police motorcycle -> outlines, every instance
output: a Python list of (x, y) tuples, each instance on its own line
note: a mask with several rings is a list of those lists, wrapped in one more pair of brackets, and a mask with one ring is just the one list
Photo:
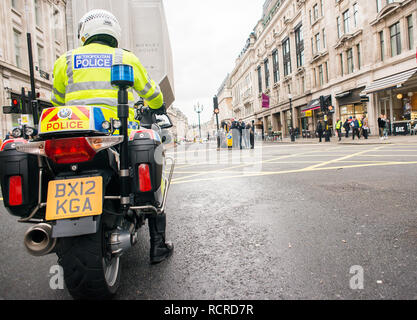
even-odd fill
[(119, 286), (121, 273), (121, 255), (137, 243), (139, 230), (150, 215), (157, 215), (165, 213), (168, 192), (175, 164), (174, 159), (165, 156), (164, 141), (168, 136), (168, 129), (172, 124), (167, 114), (157, 115), (140, 102), (134, 116), (139, 122), (129, 123), (128, 88), (133, 85), (133, 68), (127, 65), (113, 65), (111, 75), (111, 84), (119, 88), (117, 112), (102, 107), (88, 106), (69, 106), (44, 109), (41, 115), (38, 134), (32, 141), (18, 138), (16, 143), (8, 143), (0, 153), (0, 177), (5, 207), (10, 214), (20, 217), (19, 222), (34, 223), (24, 235), (24, 244), (28, 252), (35, 256), (57, 253), (59, 264), (62, 268), (67, 289), (74, 298), (108, 298), (115, 294)]

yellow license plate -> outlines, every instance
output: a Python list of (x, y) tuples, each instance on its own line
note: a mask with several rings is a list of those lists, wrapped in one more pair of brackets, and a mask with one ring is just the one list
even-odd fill
[(101, 175), (100, 177), (95, 177), (71, 179), (50, 181), (48, 185), (48, 191), (46, 211), (46, 220), (55, 220), (75, 218), (91, 216), (102, 214), (103, 190), (102, 184), (103, 184)]

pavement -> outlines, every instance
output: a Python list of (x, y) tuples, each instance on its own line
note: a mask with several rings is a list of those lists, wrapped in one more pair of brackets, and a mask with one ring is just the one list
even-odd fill
[[(362, 136), (361, 139), (354, 138), (356, 139), (354, 141), (351, 137), (347, 138), (343, 137), (341, 141), (339, 142), (337, 137), (332, 137), (330, 142), (325, 142), (323, 137), (323, 144), (345, 144), (364, 145), (383, 144), (406, 143), (417, 143), (417, 135), (408, 135), (406, 136), (391, 136), (387, 138), (389, 139), (383, 140), (378, 137), (380, 136), (369, 136), (368, 139), (364, 139)], [(292, 144), (315, 144), (319, 143), (317, 138), (298, 138), (295, 142), (291, 142), (291, 138), (283, 138), (283, 141), (265, 142), (266, 143), (276, 143), (281, 144), (279, 143)]]
[[(122, 256), (122, 282), (115, 299), (164, 300), (212, 300), (223, 299), (282, 300), (297, 299), (364, 300), (417, 299), (417, 205), (416, 201), (417, 161), (417, 138), (413, 137), (392, 137), (391, 144), (363, 145), (341, 145), (333, 142), (319, 144), (257, 143), (254, 150), (217, 150), (214, 144), (188, 144), (169, 149), (167, 154), (177, 161), (167, 205), (167, 237), (175, 243), (175, 254), (168, 260), (156, 266), (149, 265), (149, 234), (146, 226), (140, 231), (138, 244)], [(32, 257), (25, 252), (22, 240), (28, 224), (20, 224), (0, 206), (0, 299), (72, 299), (65, 289), (50, 289), (51, 269), (57, 262), (56, 256)]]

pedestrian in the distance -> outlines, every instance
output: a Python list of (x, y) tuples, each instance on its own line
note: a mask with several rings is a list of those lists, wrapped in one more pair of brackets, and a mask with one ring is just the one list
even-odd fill
[(336, 126), (335, 128), (337, 132), (339, 141), (341, 141), (342, 133), (342, 121), (339, 119), (338, 118), (336, 122)]
[(319, 139), (319, 143), (321, 143), (322, 142), (323, 132), (324, 131), (323, 128), (321, 121), (319, 121), (317, 127), (316, 131), (318, 135)]
[(363, 135), (365, 139), (368, 139), (369, 129), (369, 122), (367, 117), (365, 115), (362, 120), (362, 125), (363, 123), (362, 129)]
[(352, 129), (352, 140), (356, 139), (355, 138), (355, 136), (358, 136), (358, 139), (360, 139), (359, 132), (359, 121), (355, 118), (357, 117), (353, 117), (352, 121), (351, 121), (350, 125)]
[(385, 124), (384, 116), (382, 113), (378, 118), (378, 126), (380, 139), (382, 140), (384, 136), (384, 132)]
[(250, 132), (249, 130), (250, 136), (250, 141), (251, 149), (254, 149), (255, 138), (255, 134), (254, 121), (252, 121), (252, 125), (248, 124), (250, 125)]
[(388, 139), (389, 129), (390, 123), (389, 125), (389, 120), (388, 120), (386, 115), (383, 115), (384, 124), (383, 135), (383, 140), (387, 140)]
[(344, 128), (346, 133), (345, 137), (348, 138), (349, 136), (350, 126), (349, 119), (346, 119), (346, 120), (343, 125), (343, 129)]

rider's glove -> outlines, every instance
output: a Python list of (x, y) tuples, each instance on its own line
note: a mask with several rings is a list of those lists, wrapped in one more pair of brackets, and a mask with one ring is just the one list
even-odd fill
[(159, 115), (163, 115), (166, 114), (166, 107), (164, 102), (163, 104), (160, 108), (156, 109), (151, 109), (151, 111), (155, 114)]

